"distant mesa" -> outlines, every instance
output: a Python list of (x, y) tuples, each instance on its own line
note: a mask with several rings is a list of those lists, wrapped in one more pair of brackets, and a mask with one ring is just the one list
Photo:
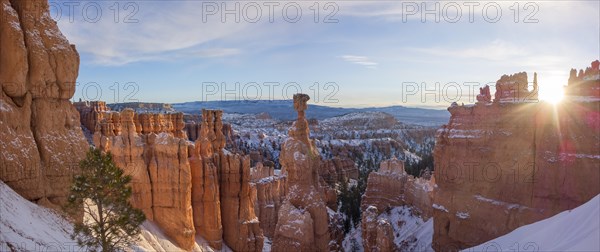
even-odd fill
[(175, 112), (175, 110), (171, 104), (167, 103), (161, 103), (141, 102), (129, 102), (125, 103), (118, 103), (108, 104), (107, 106), (116, 111), (120, 111), (129, 108), (133, 109), (137, 113), (148, 112), (152, 112), (156, 113), (160, 112), (164, 113)]

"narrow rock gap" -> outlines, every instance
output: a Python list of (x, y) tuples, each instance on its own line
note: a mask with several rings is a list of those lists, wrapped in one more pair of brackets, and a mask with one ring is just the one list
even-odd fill
[(141, 154), (146, 157), (144, 158), (147, 160), (145, 169), (148, 177), (150, 190), (150, 200), (151, 198), (150, 210), (152, 214), (152, 219), (154, 219), (154, 214), (155, 216), (154, 209), (154, 198), (153, 183), (151, 174), (150, 169), (150, 164), (152, 161), (152, 155), (153, 145), (148, 152)]
[(534, 122), (533, 133), (533, 158), (532, 165), (533, 163), (531, 177), (532, 175), (531, 181), (532, 185), (530, 199), (531, 204), (533, 205), (534, 201), (535, 182), (536, 174), (536, 170), (537, 150), (537, 133), (538, 135), (537, 128), (538, 122), (537, 120), (538, 116), (537, 116), (540, 111), (539, 112), (539, 108), (534, 115), (533, 124)]

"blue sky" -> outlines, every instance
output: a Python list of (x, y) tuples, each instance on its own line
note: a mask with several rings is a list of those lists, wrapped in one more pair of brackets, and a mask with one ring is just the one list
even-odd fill
[[(83, 98), (116, 101), (177, 102), (228, 99), (281, 99), (289, 97), (298, 87), (313, 97), (313, 102), (321, 105), (355, 107), (397, 105), (444, 108), (453, 101), (472, 103), (468, 88), (495, 82), (501, 75), (525, 71), (532, 77), (534, 71), (538, 73), (542, 97), (565, 85), (570, 67), (583, 68), (600, 56), (600, 1), (518, 1), (479, 2), (469, 10), (469, 3), (457, 1), (427, 2), (424, 6), (434, 14), (424, 14), (422, 2), (394, 1), (334, 1), (325, 9), (326, 2), (319, 2), (319, 18), (315, 24), (315, 1), (297, 1), (287, 5), (287, 17), (282, 14), (286, 1), (274, 7), (273, 23), (269, 19), (269, 2), (233, 1), (222, 2), (190, 1), (119, 1), (118, 8), (115, 1), (83, 2), (71, 9), (62, 1), (51, 1), (51, 14), (71, 43), (75, 44), (82, 58), (75, 99)], [(240, 22), (235, 22), (234, 14), (227, 14), (222, 22), (223, 6), (240, 15)], [(303, 10), (300, 20), (294, 23), (288, 22), (295, 17), (296, 8)], [(333, 10), (336, 23), (322, 22)], [(262, 12), (259, 21), (252, 23), (254, 18), (259, 7)], [(412, 87), (419, 87), (415, 94), (410, 93)], [(501, 16), (496, 16), (496, 8), (502, 11)], [(421, 86), (433, 91), (424, 92)], [(95, 15), (98, 8), (102, 15)], [(241, 8), (235, 10), (236, 2)]]

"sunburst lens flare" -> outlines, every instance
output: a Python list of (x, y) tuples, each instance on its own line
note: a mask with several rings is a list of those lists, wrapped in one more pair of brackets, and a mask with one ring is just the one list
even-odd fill
[(547, 81), (542, 80), (539, 90), (539, 99), (547, 102), (553, 104), (558, 104), (563, 100), (564, 96), (564, 86), (560, 83), (563, 78), (559, 77), (554, 78), (550, 77)]

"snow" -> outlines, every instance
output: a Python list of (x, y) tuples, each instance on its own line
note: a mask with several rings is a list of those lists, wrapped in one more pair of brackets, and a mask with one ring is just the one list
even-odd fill
[[(412, 207), (402, 206), (395, 207), (377, 216), (377, 221), (380, 223), (385, 222), (390, 223), (393, 229), (394, 242), (400, 251), (433, 251), (432, 247), (433, 231), (433, 217), (426, 221), (415, 215), (414, 216)], [(357, 228), (352, 228), (345, 237), (342, 243), (343, 251), (363, 251), (362, 230), (361, 224), (357, 224)]]
[(600, 74), (594, 74), (596, 75), (592, 75), (584, 76), (583, 79), (585, 81), (596, 80), (600, 80)]
[(584, 158), (593, 159), (600, 159), (600, 155), (586, 154), (577, 154), (565, 153), (561, 153), (560, 155), (562, 160), (563, 158), (564, 160), (565, 156), (572, 157), (574, 157), (582, 159)]
[(510, 233), (487, 242), (472, 248), (467, 249), (464, 251), (574, 251), (600, 251), (600, 195), (598, 195), (584, 204), (574, 209), (562, 212), (550, 218), (520, 227)]
[(444, 206), (436, 204), (434, 204), (431, 206), (435, 209), (446, 212), (449, 212)]
[(449, 135), (448, 138), (480, 138), (482, 135), (482, 131), (480, 130), (466, 130), (452, 129), (449, 131)]
[(351, 227), (353, 228), (350, 231), (345, 237), (342, 243), (343, 251), (349, 252), (352, 251), (352, 252), (357, 251), (363, 251), (362, 230), (361, 225), (358, 225), (358, 228)]
[(2, 100), (0, 100), (0, 111), (11, 112), (12, 110), (12, 108)]
[(169, 140), (172, 138), (169, 134), (165, 132), (162, 132), (158, 134), (156, 140), (156, 144), (160, 145), (164, 145), (169, 144)]
[(470, 217), (469, 213), (465, 212), (457, 212), (456, 215), (458, 218), (463, 219), (468, 219)]
[(596, 102), (600, 101), (600, 97), (586, 96), (567, 96), (567, 99), (571, 101), (578, 102)]
[(70, 239), (70, 235), (72, 228), (70, 223), (52, 210), (39, 206), (24, 199), (10, 188), (4, 182), (0, 181), (0, 198), (2, 202), (0, 206), (0, 251), (40, 251), (44, 250), (55, 251), (78, 251), (81, 249), (74, 240)]
[(14, 20), (19, 20), (18, 16), (15, 10), (11, 7), (9, 2), (4, 2), (3, 6), (4, 12), (5, 13), (13, 17), (13, 20), (8, 19), (8, 18), (2, 20), (10, 20), (9, 23), (12, 28), (17, 31), (20, 32), (22, 31), (20, 24), (16, 21)]
[(522, 205), (509, 203), (492, 199), (486, 198), (480, 195), (476, 195), (474, 196), (477, 200), (481, 201), (486, 202), (491, 204), (500, 206), (504, 206), (508, 209), (521, 208), (527, 208), (523, 206)]
[(433, 218), (431, 218), (425, 222), (420, 217), (413, 215), (411, 207), (402, 206), (393, 208), (389, 213), (383, 213), (379, 216), (379, 220), (384, 219), (389, 220), (389, 222), (392, 226), (394, 231), (394, 243), (399, 247), (401, 251), (418, 251), (422, 252), (427, 251), (433, 251), (432, 246), (433, 230)]
[[(137, 252), (150, 251), (164, 252), (177, 251), (183, 251), (172, 242), (162, 231), (157, 225), (150, 221), (145, 221), (141, 227), (142, 231), (140, 236), (140, 240), (133, 246), (132, 250)], [(196, 238), (196, 242), (193, 247), (192, 251), (212, 251), (209, 246), (207, 242), (197, 236)]]
[(295, 152), (294, 153), (294, 159), (296, 160), (300, 160), (304, 161), (306, 159), (305, 155), (297, 151)]
[(428, 180), (420, 178), (417, 178), (415, 179), (413, 184), (415, 188), (422, 190), (426, 192), (432, 192), (434, 189), (435, 184), (432, 183)]
[(272, 243), (270, 239), (269, 238), (265, 236), (264, 239), (263, 246), (263, 250), (261, 251), (266, 252), (270, 252), (271, 250)]
[[(70, 238), (72, 227), (71, 223), (53, 210), (37, 205), (23, 198), (15, 192), (8, 186), (4, 182), (0, 181), (0, 251), (86, 251), (78, 246), (76, 242)], [(161, 229), (152, 222), (146, 220), (141, 227), (140, 240), (130, 249), (133, 251), (183, 251), (165, 236)], [(193, 251), (212, 251), (205, 241), (197, 237)], [(226, 245), (224, 251), (228, 251)]]

